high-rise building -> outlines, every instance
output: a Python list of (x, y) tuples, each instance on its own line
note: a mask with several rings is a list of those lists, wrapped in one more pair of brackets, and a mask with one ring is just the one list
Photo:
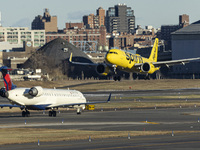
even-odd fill
[(57, 16), (51, 16), (48, 9), (46, 8), (44, 12), (44, 15), (43, 16), (39, 15), (36, 17), (35, 18), (32, 23), (32, 30), (39, 30), (37, 29), (45, 30), (45, 32), (58, 32), (57, 23)]
[(96, 11), (96, 15), (92, 14), (87, 15), (83, 16), (83, 22), (85, 26), (86, 24), (86, 28), (100, 28), (100, 27), (105, 25), (105, 10), (101, 7), (99, 7)]
[(94, 14), (91, 14), (83, 16), (83, 22), (87, 29), (88, 28), (94, 28)]
[(99, 7), (96, 11), (96, 16), (98, 16), (99, 24), (99, 26), (105, 26), (105, 10), (101, 7)]
[(134, 11), (130, 8), (132, 7), (127, 7), (127, 5), (123, 4), (118, 4), (113, 7), (109, 7), (109, 8), (106, 13), (106, 24), (107, 32), (111, 33), (114, 32), (120, 32), (133, 33), (135, 28), (135, 20)]

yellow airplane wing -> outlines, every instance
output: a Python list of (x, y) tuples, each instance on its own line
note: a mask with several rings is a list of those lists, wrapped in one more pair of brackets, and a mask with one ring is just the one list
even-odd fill
[(72, 61), (72, 54), (71, 52), (69, 59), (69, 61), (71, 64), (80, 65), (94, 66), (98, 65), (96, 63), (92, 63), (91, 61), (91, 63), (79, 62)]
[(186, 65), (185, 64), (190, 62), (191, 61), (200, 60), (200, 57), (198, 57), (196, 58), (182, 59), (178, 60), (164, 61), (156, 62), (152, 62), (152, 64), (156, 67), (163, 66), (167, 66), (168, 67), (174, 65), (178, 65), (178, 64), (182, 65)]

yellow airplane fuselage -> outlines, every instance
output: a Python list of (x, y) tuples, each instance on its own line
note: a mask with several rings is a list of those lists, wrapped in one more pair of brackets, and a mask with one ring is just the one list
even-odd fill
[[(112, 49), (106, 54), (105, 58), (106, 62), (113, 65), (116, 65), (116, 67), (123, 71), (129, 72), (133, 72), (143, 74), (151, 74), (158, 70), (159, 70), (160, 67), (155, 67), (152, 63), (153, 61), (147, 58), (141, 57), (140, 55), (136, 54), (134, 54), (117, 49)], [(143, 70), (142, 69), (142, 65), (141, 66), (141, 67), (136, 67), (135, 64), (140, 64), (145, 64), (145, 63), (149, 65), (150, 69), (147, 71), (146, 72)]]

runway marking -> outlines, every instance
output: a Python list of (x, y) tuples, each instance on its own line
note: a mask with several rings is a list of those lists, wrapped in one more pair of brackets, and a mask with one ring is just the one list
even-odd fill
[(22, 123), (23, 124), (7, 125), (1, 125), (0, 128), (9, 128), (24, 127), (35, 127), (50, 126), (84, 126), (93, 125), (91, 126), (96, 125), (144, 125), (147, 123), (139, 122), (82, 122), (66, 123), (61, 123), (63, 122), (57, 123), (37, 123), (39, 124), (34, 123), (30, 123), (30, 125), (27, 121), (26, 124)]
[(199, 143), (200, 141), (191, 141), (187, 142), (173, 142), (169, 143), (171, 142), (156, 144), (142, 145), (127, 146), (112, 147), (106, 148), (102, 148), (88, 149), (89, 150), (105, 150), (118, 149), (133, 148), (137, 148), (141, 147), (139, 148), (145, 147), (160, 146), (173, 145), (188, 144)]

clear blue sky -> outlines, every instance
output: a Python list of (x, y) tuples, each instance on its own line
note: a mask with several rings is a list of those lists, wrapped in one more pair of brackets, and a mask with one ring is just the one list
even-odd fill
[(190, 23), (200, 20), (200, 0), (0, 0), (0, 9), (2, 16), (2, 26), (6, 27), (11, 26), (15, 27), (19, 26), (24, 27), (31, 27), (31, 23), (35, 17), (35, 16), (39, 15), (43, 15), (44, 8), (49, 8), (50, 13), (52, 16), (55, 15), (58, 17), (58, 28), (61, 29), (65, 27), (65, 22), (78, 22), (82, 21), (82, 16), (92, 13), (96, 14), (96, 9), (101, 6), (106, 10), (111, 7), (120, 3), (125, 3), (129, 7), (133, 8), (136, 19), (136, 25), (140, 25), (143, 27), (147, 25), (151, 25), (157, 28), (162, 25), (171, 24), (178, 24), (178, 18), (180, 14), (188, 14), (190, 17)]

